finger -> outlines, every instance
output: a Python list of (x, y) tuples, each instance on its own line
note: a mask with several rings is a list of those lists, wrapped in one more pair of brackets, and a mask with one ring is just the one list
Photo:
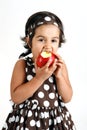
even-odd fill
[(57, 53), (55, 54), (57, 58), (63, 58)]
[(64, 64), (64, 60), (63, 59), (59, 59), (59, 61), (58, 62), (62, 64)]
[(34, 62), (35, 68), (36, 70), (40, 68), (39, 66), (38, 68), (36, 61), (37, 63), (37, 59), (35, 59), (35, 64)]
[(57, 59), (55, 59), (55, 61), (49, 66), (49, 70), (53, 72), (56, 70), (57, 66)]
[(52, 61), (52, 60), (49, 59), (45, 65), (47, 67), (49, 67)]
[(37, 68), (36, 60), (38, 59), (35, 59), (35, 68)]
[(57, 66), (62, 68), (63, 64), (59, 63), (57, 63)]
[(64, 63), (64, 61), (60, 55), (58, 54), (57, 53), (58, 62), (63, 63)]

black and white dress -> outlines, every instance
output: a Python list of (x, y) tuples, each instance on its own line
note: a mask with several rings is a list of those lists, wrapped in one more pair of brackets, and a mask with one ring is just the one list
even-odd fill
[[(61, 96), (58, 95), (57, 87), (56, 86), (55, 78), (53, 75), (46, 80), (34, 94), (34, 95), (26, 100), (20, 104), (14, 104), (14, 102), (12, 106), (12, 110), (9, 114), (7, 118), (4, 127), (1, 129), (4, 130), (76, 130), (73, 122), (71, 118), (71, 116), (69, 112), (62, 101)], [(26, 70), (26, 82), (27, 82), (32, 79), (35, 75), (35, 69), (34, 64), (31, 58), (28, 57), (24, 60), (26, 60), (26, 67), (25, 72)]]

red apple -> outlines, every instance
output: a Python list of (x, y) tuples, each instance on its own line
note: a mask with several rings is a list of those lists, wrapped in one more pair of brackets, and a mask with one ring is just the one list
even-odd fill
[(50, 60), (50, 64), (51, 66), (54, 61), (56, 56), (52, 53), (51, 52), (47, 52), (43, 51), (45, 52), (41, 52), (39, 56), (37, 57), (37, 61), (36, 62), (37, 66), (41, 68), (42, 67), (46, 64), (48, 60)]

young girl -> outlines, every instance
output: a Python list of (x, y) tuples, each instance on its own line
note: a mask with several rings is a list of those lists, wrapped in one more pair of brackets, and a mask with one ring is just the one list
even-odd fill
[[(70, 114), (64, 104), (70, 101), (72, 97), (73, 92), (72, 89), (69, 79), (66, 64), (58, 53), (58, 47), (61, 47), (61, 42), (62, 44), (65, 40), (64, 35), (63, 25), (60, 19), (54, 14), (50, 12), (42, 11), (43, 12), (38, 12), (32, 15), (27, 21), (25, 28), (25, 37), (21, 39), (25, 42), (25, 45), (24, 45), (28, 52), (20, 54), (20, 58), (15, 65), (14, 68), (11, 81), (11, 99), (13, 102), (12, 110), (9, 114), (6, 121), (5, 126), (1, 129), (4, 130), (75, 130), (75, 127)], [(55, 53), (56, 57), (52, 65), (50, 65), (50, 59), (42, 68), (38, 67), (36, 62), (38, 55), (43, 51)], [(32, 57), (29, 55), (32, 54)]]

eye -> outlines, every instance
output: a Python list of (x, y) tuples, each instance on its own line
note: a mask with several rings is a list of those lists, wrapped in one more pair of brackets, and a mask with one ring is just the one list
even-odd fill
[(42, 37), (39, 37), (38, 40), (38, 41), (42, 43), (46, 40)]
[(58, 40), (56, 39), (52, 39), (52, 43), (56, 42), (57, 44)]
[(38, 39), (38, 41), (42, 41), (41, 42), (45, 40), (43, 38), (39, 38), (41, 39)]

